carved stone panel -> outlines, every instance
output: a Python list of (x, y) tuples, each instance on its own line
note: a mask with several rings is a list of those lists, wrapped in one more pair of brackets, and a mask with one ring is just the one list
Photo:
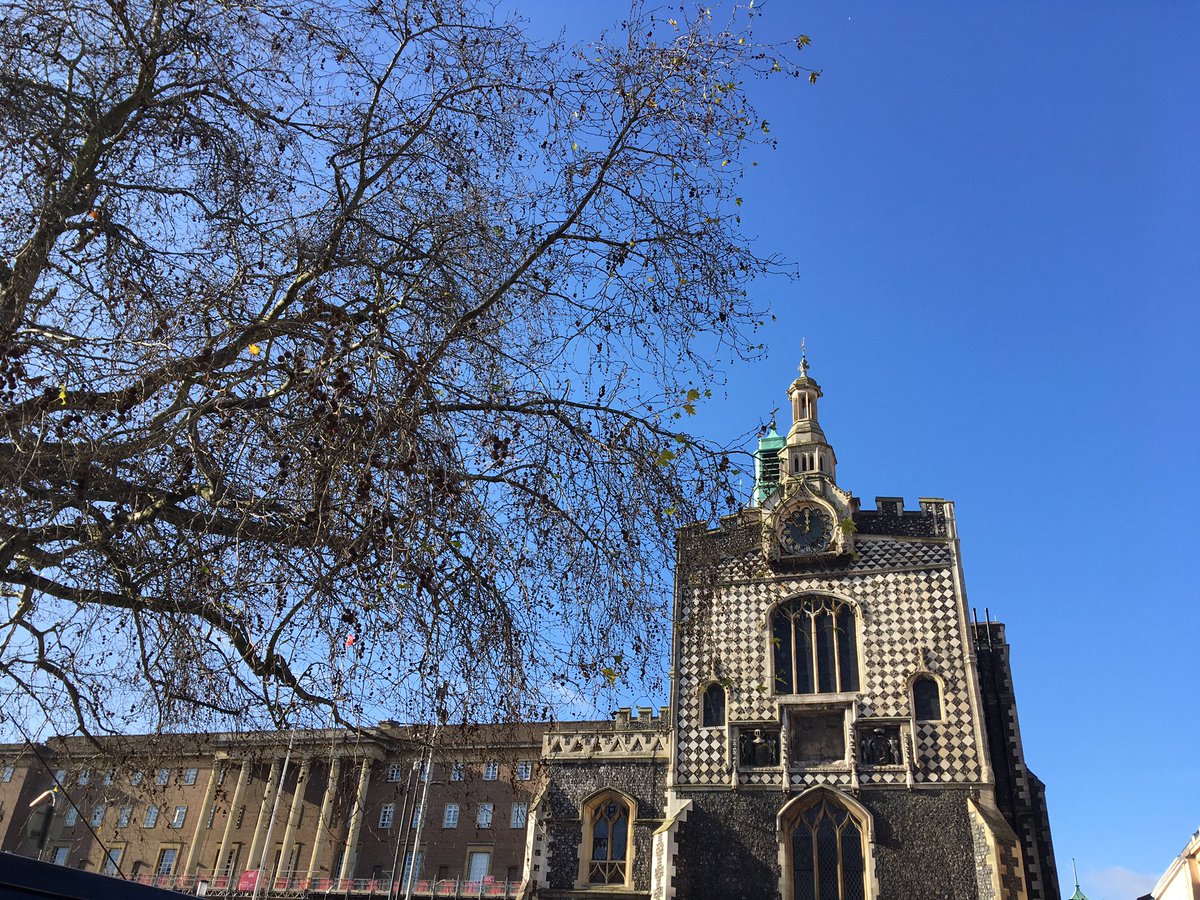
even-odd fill
[(741, 767), (755, 767), (778, 766), (780, 758), (780, 730), (776, 727), (744, 727), (739, 730), (739, 762)]
[(859, 729), (858, 741), (859, 764), (866, 766), (887, 766), (902, 765), (903, 756), (899, 724), (880, 724), (878, 725), (868, 725)]
[(789, 753), (792, 764), (801, 766), (846, 761), (846, 737), (845, 714), (844, 709), (790, 709), (789, 714)]

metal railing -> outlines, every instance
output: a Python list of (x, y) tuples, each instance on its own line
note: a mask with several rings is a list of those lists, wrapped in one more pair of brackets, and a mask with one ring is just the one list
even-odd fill
[[(396, 897), (405, 895), (406, 885), (386, 879), (359, 878), (349, 879), (294, 877), (277, 877), (270, 885), (261, 885), (258, 890), (259, 896), (322, 897)], [(413, 896), (424, 898), (441, 897), (468, 900), (474, 898), (520, 898), (524, 882), (493, 881), (489, 879), (470, 881), (463, 879), (418, 879), (413, 882)], [(227, 897), (244, 897), (253, 893), (253, 887), (240, 887), (238, 876), (218, 875), (187, 876), (183, 875), (141, 874), (127, 879), (141, 884), (195, 893), (203, 882), (206, 896)]]

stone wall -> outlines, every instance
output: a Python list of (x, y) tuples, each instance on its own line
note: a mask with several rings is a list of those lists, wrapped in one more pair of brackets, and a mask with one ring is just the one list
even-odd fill
[(1060, 900), (1044, 786), (1026, 767), (1010, 665), (1010, 654), (1004, 625), (996, 622), (975, 623), (974, 635), (985, 729), (995, 785), (996, 804), (1021, 841), (1024, 875), (1030, 900)]
[(634, 826), (634, 851), (633, 866), (634, 888), (642, 892), (650, 888), (652, 857), (652, 834), (663, 822), (667, 765), (665, 760), (649, 761), (569, 762), (554, 763), (549, 766), (549, 783), (543, 805), (548, 837), (547, 879), (550, 889), (570, 889), (578, 879), (580, 846), (583, 840), (581, 806), (588, 797), (605, 788), (613, 788), (631, 797), (638, 804)]
[[(858, 799), (871, 812), (875, 823), (874, 867), (879, 889), (878, 900), (930, 900), (934, 898), (978, 900), (974, 846), (965, 790), (877, 791), (863, 791)], [(688, 792), (693, 806), (679, 833), (674, 884), (678, 900), (767, 900), (778, 897), (780, 875), (776, 815), (788, 798), (778, 792)]]

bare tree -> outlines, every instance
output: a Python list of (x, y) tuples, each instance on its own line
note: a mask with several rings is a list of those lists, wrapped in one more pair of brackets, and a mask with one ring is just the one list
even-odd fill
[(781, 51), (754, 42), (752, 10), (672, 16), (636, 10), (613, 34), (579, 50), (531, 42), (520, 26), (466, 0), (223, 3), (205, 0), (5, 0), (0, 3), (0, 580), (6, 588), (0, 664), (7, 710), (39, 711), (61, 731), (365, 721), (383, 711), (415, 722), (540, 715), (557, 685), (600, 685), (659, 655), (675, 526), (711, 517), (731, 505), (726, 454), (683, 433), (682, 422), (719, 379), (719, 364), (754, 354), (757, 317), (746, 286), (770, 265), (739, 232), (737, 185), (749, 146), (769, 140), (744, 95), (748, 77), (807, 73), (790, 60), (806, 38)]

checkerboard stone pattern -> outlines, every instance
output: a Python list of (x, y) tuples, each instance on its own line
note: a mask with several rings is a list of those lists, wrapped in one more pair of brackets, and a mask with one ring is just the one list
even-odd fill
[[(860, 632), (860, 688), (857, 718), (910, 716), (907, 679), (920, 668), (919, 649), (924, 648), (929, 668), (944, 681), (943, 722), (919, 724), (914, 735), (915, 781), (923, 783), (962, 783), (980, 780), (980, 757), (968, 692), (967, 650), (961, 630), (949, 545), (943, 542), (860, 538), (855, 545), (859, 556), (850, 564), (799, 569), (781, 573), (770, 569), (759, 547), (727, 541), (722, 549), (734, 547), (741, 551), (688, 567), (681, 600), (681, 638), (678, 673), (680, 697), (675, 734), (678, 784), (682, 785), (729, 785), (735, 749), (727, 745), (733, 729), (701, 727), (701, 690), (716, 672), (730, 681), (726, 713), (730, 724), (779, 721), (776, 699), (771, 693), (771, 662), (767, 617), (771, 606), (787, 597), (808, 591), (829, 592), (858, 604)], [(848, 783), (849, 774), (819, 773), (793, 775), (794, 785)], [(903, 783), (904, 774), (876, 773), (862, 783)]]

